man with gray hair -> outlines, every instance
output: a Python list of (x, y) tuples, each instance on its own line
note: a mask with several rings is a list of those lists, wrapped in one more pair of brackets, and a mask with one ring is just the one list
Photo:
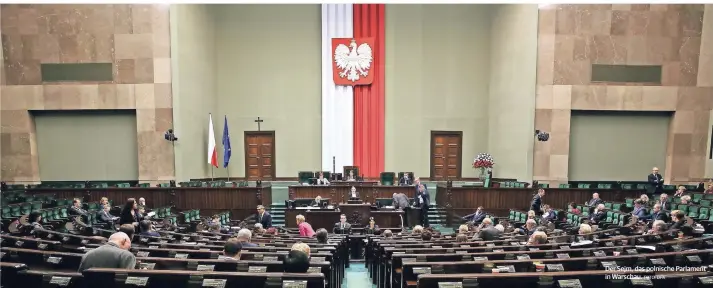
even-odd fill
[(242, 246), (243, 247), (257, 247), (258, 245), (254, 243), (251, 243), (252, 232), (248, 229), (242, 228), (244, 229), (239, 230), (236, 237), (238, 241)]
[(663, 220), (655, 220), (652, 225), (652, 229), (647, 232), (647, 234), (655, 234), (664, 232), (667, 230), (668, 226)]
[(400, 193), (394, 193), (392, 197), (392, 205), (396, 210), (400, 210), (404, 211), (403, 218), (403, 226), (408, 227), (410, 227), (409, 216), (408, 218), (410, 211), (410, 206), (408, 197), (403, 193), (398, 192)]
[[(485, 241), (490, 241), (495, 240), (499, 240), (504, 228), (503, 226), (498, 224), (496, 227), (493, 227), (491, 218), (485, 218), (482, 222), (480, 231), (475, 238), (479, 238)], [(499, 230), (497, 226), (501, 226)]]
[(130, 269), (134, 269), (136, 264), (136, 258), (129, 250), (131, 247), (131, 241), (126, 233), (118, 232), (111, 235), (106, 244), (101, 246), (86, 253), (82, 258), (78, 270), (80, 273), (90, 268), (107, 268)]

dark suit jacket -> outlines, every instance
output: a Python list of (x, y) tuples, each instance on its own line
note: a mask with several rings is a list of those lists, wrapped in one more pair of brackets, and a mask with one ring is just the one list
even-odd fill
[(477, 237), (482, 239), (485, 241), (489, 241), (496, 240), (500, 239), (501, 232), (495, 228), (491, 226), (484, 229), (480, 230)]
[(538, 213), (542, 212), (541, 211), (542, 200), (539, 194), (537, 194), (533, 197), (533, 201), (532, 199), (530, 210), (532, 210)]
[(590, 216), (590, 220), (595, 224), (606, 219), (606, 212), (602, 211), (598, 212), (591, 215)]
[(410, 178), (410, 176), (407, 180), (405, 177), (401, 177), (399, 181), (399, 185), (412, 185), (413, 183), (413, 179)]
[(668, 218), (665, 212), (663, 211), (659, 211), (659, 212), (650, 214), (645, 216), (643, 219), (655, 221), (657, 220), (661, 220), (667, 222), (668, 222)]
[(360, 195), (358, 191), (355, 192), (356, 196), (357, 197), (352, 197), (352, 192), (350, 191), (349, 190), (348, 195), (349, 199), (360, 199)]
[(405, 194), (401, 193), (395, 193), (397, 194), (393, 196), (392, 203), (395, 209), (402, 209), (402, 210), (408, 207), (409, 207), (409, 202), (408, 198)]
[(256, 215), (256, 219), (263, 227), (265, 229), (272, 227), (272, 218), (270, 214), (266, 211), (263, 214), (262, 218), (260, 218), (260, 214)]
[(334, 226), (333, 231), (334, 234), (349, 234), (351, 229), (351, 224), (347, 222), (343, 223), (345, 224), (343, 231), (340, 226), (340, 222), (336, 222)]
[(593, 199), (595, 198), (591, 199), (587, 202), (587, 206), (590, 206), (595, 207), (599, 204), (602, 204), (604, 201), (600, 198)]
[(75, 207), (76, 206), (70, 206), (70, 208), (68, 210), (69, 214), (72, 215), (86, 215), (87, 213), (87, 211), (83, 209)]
[[(430, 204), (430, 195), (428, 192), (427, 187), (426, 189), (424, 184), (424, 190), (422, 194), (419, 192), (418, 191), (415, 198), (416, 204), (416, 206), (420, 208), (428, 207)], [(422, 202), (419, 200), (419, 196), (420, 194), (423, 201)]]
[(97, 213), (98, 218), (98, 222), (105, 223), (113, 223), (113, 221), (112, 216), (107, 213), (109, 212), (101, 211)]
[(676, 222), (674, 222), (669, 228), (669, 230), (679, 229), (679, 230), (686, 224), (686, 220), (684, 219), (681, 220)]
[(656, 202), (661, 205), (661, 210), (666, 211), (670, 211), (672, 207), (671, 208), (671, 203), (670, 199), (668, 199), (664, 202), (658, 201)]
[(479, 213), (478, 215), (477, 212), (467, 215), (463, 217), (464, 220), (468, 220), (472, 218), (472, 221), (477, 223), (481, 222), (485, 219), (486, 215), (486, 213), (481, 211), (480, 215)]
[(374, 228), (372, 229), (369, 228), (369, 226), (365, 227), (365, 233), (368, 234), (378, 234), (379, 232), (379, 227), (378, 225), (374, 225)]
[(310, 205), (310, 206), (315, 207), (321, 207), (321, 205), (324, 205), (322, 204), (326, 202), (324, 200), (321, 200), (319, 203), (315, 200), (313, 200)]
[(659, 174), (654, 175), (653, 173), (648, 175), (647, 180), (648, 183), (647, 188), (647, 193), (649, 194), (662, 193), (663, 191), (663, 177)]

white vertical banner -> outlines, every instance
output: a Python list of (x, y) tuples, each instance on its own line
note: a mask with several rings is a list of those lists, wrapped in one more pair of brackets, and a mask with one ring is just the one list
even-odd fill
[(332, 160), (335, 156), (336, 172), (341, 171), (343, 166), (353, 165), (353, 142), (354, 118), (353, 114), (354, 100), (353, 88), (349, 86), (338, 86), (334, 84), (332, 64), (333, 59), (332, 38), (346, 38), (353, 37), (353, 4), (322, 4), (322, 123), (322, 171), (332, 171), (333, 164)]

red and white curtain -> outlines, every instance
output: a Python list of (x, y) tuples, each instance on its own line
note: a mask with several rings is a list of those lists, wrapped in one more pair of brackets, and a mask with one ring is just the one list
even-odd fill
[[(377, 177), (384, 169), (384, 101), (385, 9), (385, 4), (322, 4), (322, 170), (332, 171), (334, 156), (337, 173), (344, 166), (359, 166), (361, 174), (367, 177)], [(374, 76), (372, 84), (352, 87), (348, 86), (338, 86), (334, 84), (332, 65), (333, 57), (332, 38), (350, 38), (371, 37), (375, 39), (374, 47), (372, 47), (374, 60), (371, 72)]]

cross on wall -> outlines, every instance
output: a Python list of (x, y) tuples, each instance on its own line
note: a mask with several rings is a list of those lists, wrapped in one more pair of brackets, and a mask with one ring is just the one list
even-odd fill
[(257, 123), (258, 127), (258, 131), (261, 131), (261, 123), (265, 121), (259, 118), (261, 117), (257, 117), (257, 119), (253, 121)]

